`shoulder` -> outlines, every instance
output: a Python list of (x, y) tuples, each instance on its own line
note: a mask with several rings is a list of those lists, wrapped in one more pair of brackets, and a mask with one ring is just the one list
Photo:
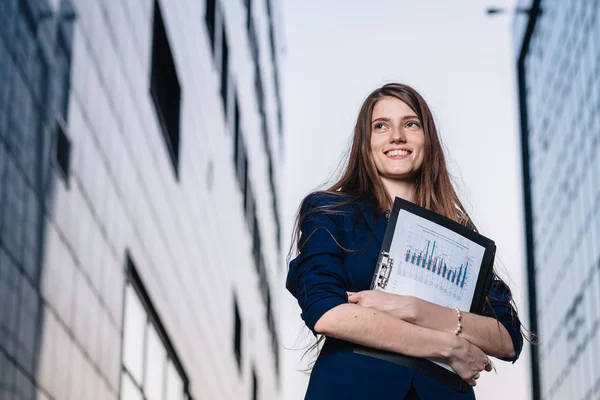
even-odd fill
[(318, 191), (312, 193), (305, 197), (301, 204), (298, 216), (300, 226), (306, 227), (312, 225), (331, 228), (343, 228), (347, 226), (350, 220), (355, 220), (360, 213), (354, 197), (342, 193)]
[(314, 191), (304, 198), (301, 204), (301, 211), (304, 212), (308, 211), (314, 208), (321, 208), (324, 210), (330, 210), (349, 211), (354, 210), (356, 201), (352, 196), (338, 192)]
[(505, 299), (509, 300), (513, 297), (510, 289), (508, 285), (499, 276), (495, 275), (493, 278), (489, 293), (490, 298), (499, 299)]

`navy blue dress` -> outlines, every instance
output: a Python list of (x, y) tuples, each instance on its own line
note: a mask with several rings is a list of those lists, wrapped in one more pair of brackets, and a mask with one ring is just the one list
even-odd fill
[[(302, 311), (301, 316), (310, 330), (314, 333), (314, 325), (325, 312), (334, 307), (348, 302), (346, 290), (356, 292), (369, 289), (376, 262), (387, 224), (385, 216), (375, 217), (370, 202), (346, 204), (349, 199), (327, 193), (312, 193), (302, 205), (302, 213), (314, 209), (301, 222), (300, 254), (290, 262), (286, 287), (297, 299)], [(405, 399), (410, 390), (422, 399), (475, 399), (473, 390), (458, 392), (421, 373), (394, 363), (355, 353), (353, 343), (328, 337), (312, 371), (305, 399)], [(509, 302), (510, 294), (506, 285), (501, 280), (495, 279), (488, 297), (492, 307), (486, 305), (480, 314), (497, 318), (506, 327), (512, 339), (516, 355), (508, 361), (515, 362), (521, 351), (523, 343), (518, 316)], [(321, 209), (328, 206), (327, 212)]]

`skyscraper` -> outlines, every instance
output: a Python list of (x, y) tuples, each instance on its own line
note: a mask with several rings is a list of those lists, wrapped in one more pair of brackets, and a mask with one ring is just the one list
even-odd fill
[(532, 347), (533, 399), (591, 399), (600, 396), (600, 217), (600, 5), (597, 0), (536, 0), (519, 2), (519, 10), (523, 13), (515, 21), (521, 123), (529, 288), (530, 326), (539, 336), (539, 344)]
[(113, 1), (87, 0), (1, 0), (0, 5), (0, 398), (5, 399), (275, 399), (280, 388), (276, 274), (283, 265), (278, 199), (283, 136), (280, 78), (281, 20), (278, 2), (208, 0), (196, 2), (163, 0)]

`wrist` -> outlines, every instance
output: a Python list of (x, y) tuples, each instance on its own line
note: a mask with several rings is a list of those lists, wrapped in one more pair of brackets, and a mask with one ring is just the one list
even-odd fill
[(439, 353), (439, 357), (444, 360), (449, 361), (453, 358), (457, 351), (462, 345), (461, 341), (465, 340), (453, 334), (449, 334), (441, 331), (442, 336), (441, 336)]
[(453, 334), (457, 336), (461, 333), (462, 333), (462, 313), (458, 307), (454, 307), (453, 309), (456, 314), (456, 327), (454, 331), (453, 330)]
[(405, 305), (398, 308), (394, 311), (395, 316), (403, 321), (408, 322), (415, 325), (419, 325), (419, 314), (420, 316), (419, 307), (419, 299), (411, 296), (406, 296), (409, 300)]

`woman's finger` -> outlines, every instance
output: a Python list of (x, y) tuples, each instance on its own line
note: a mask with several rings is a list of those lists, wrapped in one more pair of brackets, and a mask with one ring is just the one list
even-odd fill
[(359, 298), (355, 293), (349, 292), (348, 293), (348, 301), (351, 303), (358, 303), (360, 299)]
[(485, 365), (484, 369), (489, 372), (492, 371), (493, 366), (492, 361), (488, 359), (488, 361)]

